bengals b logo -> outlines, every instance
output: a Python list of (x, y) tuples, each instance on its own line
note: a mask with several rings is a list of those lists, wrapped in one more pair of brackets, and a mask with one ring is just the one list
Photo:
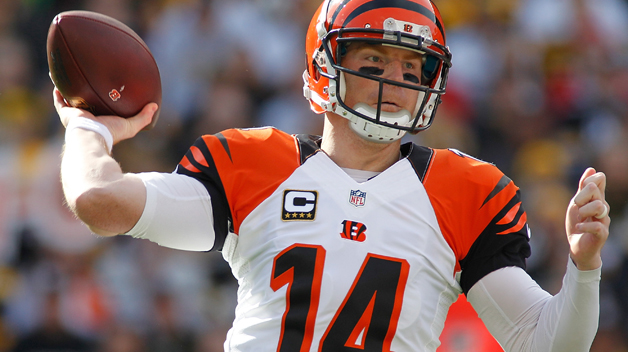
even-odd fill
[(115, 102), (121, 98), (121, 94), (118, 90), (114, 89), (113, 90), (109, 92), (109, 96), (111, 100)]
[(363, 223), (347, 220), (342, 221), (342, 232), (340, 233), (341, 237), (347, 239), (362, 242), (366, 240), (366, 236), (365, 232), (367, 228)]

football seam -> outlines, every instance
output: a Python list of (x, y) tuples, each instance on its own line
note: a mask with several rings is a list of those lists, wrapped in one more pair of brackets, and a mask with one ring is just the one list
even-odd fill
[[(157, 66), (156, 62), (151, 52), (143, 40), (139, 40), (136, 37), (142, 38), (135, 32), (136, 36), (131, 34), (116, 27), (106, 22), (91, 18), (77, 15), (72, 16), (72, 17), (90, 21), (98, 23), (107, 26), (120, 32), (126, 35), (131, 38), (135, 41), (148, 53), (150, 58), (155, 64)], [(132, 32), (134, 30), (127, 26)], [(119, 22), (121, 23), (126, 26), (126, 24)]]
[(107, 102), (102, 99), (92, 85), (87, 79), (82, 69), (78, 64), (70, 47), (67, 42), (61, 26), (57, 26), (61, 35), (60, 36), (64, 44), (68, 51), (72, 55), (69, 55), (73, 62), (75, 66), (83, 78), (94, 94), (107, 108), (111, 115), (116, 114), (107, 103)]

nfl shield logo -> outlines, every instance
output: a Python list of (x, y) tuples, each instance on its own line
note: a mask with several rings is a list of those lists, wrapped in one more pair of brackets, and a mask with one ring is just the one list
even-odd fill
[(350, 194), (349, 202), (353, 205), (357, 207), (364, 206), (365, 204), (366, 196), (366, 192), (363, 192), (359, 190), (352, 190)]

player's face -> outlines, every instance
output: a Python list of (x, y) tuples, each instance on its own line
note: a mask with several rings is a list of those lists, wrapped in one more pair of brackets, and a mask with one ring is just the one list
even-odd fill
[[(419, 85), (422, 71), (422, 55), (413, 51), (393, 47), (361, 43), (353, 43), (347, 47), (347, 53), (342, 59), (342, 66), (359, 72), (413, 85)], [(350, 74), (345, 74), (346, 89), (345, 104), (353, 108), (357, 103), (364, 102), (377, 110), (379, 91), (379, 82)], [(395, 112), (405, 109), (412, 113), (415, 108), (419, 91), (386, 84), (383, 88), (382, 101), (382, 111)]]

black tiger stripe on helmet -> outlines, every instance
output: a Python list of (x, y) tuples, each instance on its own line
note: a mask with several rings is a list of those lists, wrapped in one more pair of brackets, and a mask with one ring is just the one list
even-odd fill
[[(432, 21), (437, 26), (444, 37), (445, 37), (445, 33), (443, 25), (434, 12), (434, 11), (418, 3), (407, 0), (374, 0), (361, 5), (346, 18), (345, 23), (349, 23), (354, 18), (365, 12), (380, 8), (400, 8), (419, 13)], [(344, 0), (336, 9), (328, 26), (328, 32), (332, 29), (336, 19), (340, 11), (349, 0)]]

